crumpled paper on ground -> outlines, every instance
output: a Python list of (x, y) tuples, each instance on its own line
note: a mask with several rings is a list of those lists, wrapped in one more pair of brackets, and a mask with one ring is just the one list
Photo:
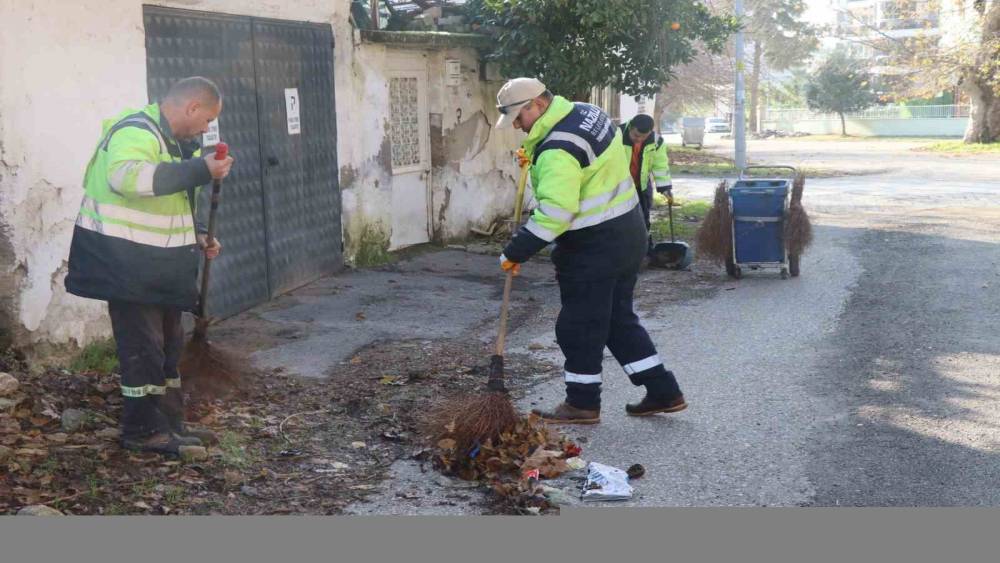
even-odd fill
[(588, 466), (588, 475), (582, 497), (584, 501), (606, 501), (631, 499), (633, 495), (633, 489), (628, 483), (629, 478), (626, 472), (617, 468), (594, 462), (590, 462)]

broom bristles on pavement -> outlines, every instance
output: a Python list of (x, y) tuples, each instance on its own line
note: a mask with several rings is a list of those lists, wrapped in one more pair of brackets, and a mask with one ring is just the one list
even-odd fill
[(801, 203), (804, 189), (804, 175), (800, 173), (794, 179), (788, 215), (784, 230), (785, 243), (788, 254), (797, 256), (802, 254), (812, 241), (813, 237), (810, 220)]
[(190, 338), (183, 351), (178, 366), (186, 387), (193, 390), (195, 395), (224, 396), (239, 388), (240, 378), (250, 370), (247, 363), (234, 354), (201, 338)]
[(488, 391), (477, 395), (456, 397), (443, 401), (432, 409), (426, 421), (427, 432), (437, 444), (441, 439), (451, 439), (455, 441), (455, 451), (462, 455), (468, 454), (475, 446), (491, 440), (495, 444), (499, 439), (501, 434), (512, 430), (520, 419), (506, 392)]
[(706, 215), (696, 234), (697, 253), (717, 263), (725, 263), (731, 254), (732, 249), (731, 226), (731, 215), (727, 187), (727, 183), (724, 179), (716, 189), (713, 205)]

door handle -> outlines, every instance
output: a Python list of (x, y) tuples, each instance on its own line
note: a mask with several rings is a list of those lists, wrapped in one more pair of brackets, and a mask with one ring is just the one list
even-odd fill
[(280, 164), (280, 162), (278, 158), (273, 156), (269, 156), (267, 160), (267, 164), (270, 166), (276, 166)]

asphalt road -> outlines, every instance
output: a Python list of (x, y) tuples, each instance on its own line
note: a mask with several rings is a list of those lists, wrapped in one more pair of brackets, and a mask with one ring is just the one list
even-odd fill
[[(816, 243), (802, 259), (802, 276), (792, 280), (752, 273), (739, 281), (726, 280), (720, 268), (712, 289), (680, 299), (658, 300), (656, 281), (647, 275), (640, 280), (642, 316), (669, 368), (675, 371), (691, 406), (680, 414), (637, 419), (625, 416), (624, 405), (641, 397), (608, 354), (601, 425), (565, 428), (571, 437), (585, 438), (583, 458), (622, 467), (642, 462), (648, 473), (635, 483), (637, 497), (623, 504), (638, 506), (971, 506), (1000, 504), (1000, 298), (1000, 256), (996, 242), (1000, 241), (1000, 159), (994, 157), (949, 157), (911, 151), (913, 143), (875, 142), (845, 143), (771, 140), (750, 143), (750, 154), (759, 161), (864, 170), (879, 174), (807, 181), (805, 201), (816, 227)], [(548, 347), (531, 353), (558, 359), (551, 345), (555, 307), (550, 306), (511, 336), (511, 346), (525, 352), (529, 343), (544, 343)], [(709, 198), (718, 179), (675, 178), (675, 190), (680, 197)], [(520, 406), (525, 409), (561, 400), (564, 385), (555, 379), (539, 385)], [(434, 513), (433, 503), (406, 507), (387, 501), (397, 484), (389, 483), (386, 498), (357, 512)], [(401, 480), (427, 481), (403, 463), (398, 469)], [(474, 505), (448, 508), (451, 513), (478, 511)], [(719, 141), (708, 150), (727, 150)]]

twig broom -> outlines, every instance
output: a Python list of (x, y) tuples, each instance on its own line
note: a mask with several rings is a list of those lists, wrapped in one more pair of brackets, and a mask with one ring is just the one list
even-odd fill
[[(211, 343), (208, 339), (208, 328), (212, 320), (207, 315), (207, 301), (212, 261), (206, 256), (203, 263), (200, 295), (194, 330), (182, 353), (178, 369), (197, 394), (225, 395), (234, 388), (247, 366), (233, 354)], [(212, 184), (211, 202), (206, 243), (211, 246), (215, 239), (217, 209), (221, 198), (221, 180), (215, 179)], [(221, 161), (228, 153), (228, 146), (224, 143), (218, 143), (214, 157)]]
[[(486, 392), (470, 397), (459, 397), (446, 402), (431, 415), (431, 426), (438, 440), (449, 439), (454, 440), (454, 448), (461, 456), (470, 452), (478, 445), (491, 440), (496, 442), (502, 433), (512, 430), (520, 418), (513, 406), (504, 383), (504, 354), (510, 296), (514, 273), (508, 270), (505, 280), (495, 352), (490, 358), (489, 375)], [(515, 228), (521, 221), (523, 200), (530, 165), (521, 156), (521, 170), (517, 186), (514, 215)]]

